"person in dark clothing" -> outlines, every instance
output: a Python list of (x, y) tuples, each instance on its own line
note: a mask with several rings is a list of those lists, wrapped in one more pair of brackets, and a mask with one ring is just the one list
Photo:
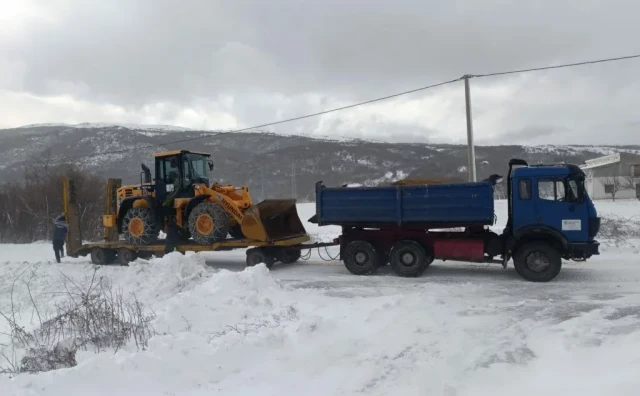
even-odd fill
[(172, 252), (176, 250), (176, 245), (178, 245), (180, 241), (179, 229), (174, 216), (169, 216), (167, 223), (167, 233), (165, 243), (165, 249), (164, 253), (167, 254)]
[(65, 218), (64, 213), (55, 219), (52, 239), (56, 260), (59, 264), (61, 261), (61, 257), (64, 257), (64, 245), (66, 240), (66, 236), (68, 231), (68, 225)]

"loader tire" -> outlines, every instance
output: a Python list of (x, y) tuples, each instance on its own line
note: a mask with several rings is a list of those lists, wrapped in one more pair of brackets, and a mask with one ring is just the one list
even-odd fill
[(153, 212), (148, 208), (141, 207), (139, 208), (132, 208), (124, 215), (123, 228), (124, 236), (128, 243), (137, 246), (144, 245), (148, 245), (152, 243), (157, 239), (159, 232), (158, 228), (156, 226)]
[(230, 228), (230, 221), (229, 216), (220, 205), (210, 202), (202, 202), (195, 207), (189, 215), (188, 224), (189, 231), (194, 241), (201, 245), (209, 245), (221, 240), (225, 240)]

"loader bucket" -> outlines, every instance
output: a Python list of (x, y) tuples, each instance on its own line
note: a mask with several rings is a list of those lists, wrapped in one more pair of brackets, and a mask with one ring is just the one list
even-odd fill
[(242, 232), (246, 238), (266, 242), (299, 236), (306, 235), (306, 231), (298, 215), (295, 199), (281, 200), (272, 199), (274, 200), (266, 200), (251, 206), (246, 211), (241, 226)]

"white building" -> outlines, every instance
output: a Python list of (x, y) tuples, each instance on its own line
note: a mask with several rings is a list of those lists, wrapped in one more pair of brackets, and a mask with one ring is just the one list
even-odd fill
[(614, 154), (585, 161), (585, 164), (580, 166), (586, 175), (586, 181), (585, 185), (588, 193), (592, 199), (612, 199), (615, 192), (615, 199), (631, 199), (636, 198), (640, 199), (640, 155), (625, 153)]

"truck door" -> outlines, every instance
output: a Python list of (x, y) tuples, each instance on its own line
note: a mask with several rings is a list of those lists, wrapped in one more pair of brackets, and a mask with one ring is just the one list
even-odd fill
[(569, 242), (584, 242), (588, 240), (589, 216), (587, 206), (575, 180), (563, 177), (555, 178), (541, 178), (537, 180), (536, 185), (537, 208), (536, 219), (537, 224), (546, 226), (563, 233)]
[(513, 211), (512, 215), (513, 219), (513, 231), (516, 231), (524, 227), (536, 224), (536, 201), (533, 197), (532, 178), (513, 178), (512, 198), (511, 196)]

